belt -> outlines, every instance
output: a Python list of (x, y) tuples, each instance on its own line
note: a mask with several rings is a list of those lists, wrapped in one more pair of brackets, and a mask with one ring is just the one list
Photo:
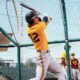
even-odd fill
[(49, 53), (51, 51), (49, 50), (37, 50), (37, 52), (42, 53)]

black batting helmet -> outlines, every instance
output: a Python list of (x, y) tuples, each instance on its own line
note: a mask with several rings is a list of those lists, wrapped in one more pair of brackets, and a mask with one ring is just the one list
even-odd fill
[[(33, 24), (33, 19), (34, 17), (38, 17), (39, 13), (38, 15), (35, 11), (30, 11), (32, 12), (27, 13), (25, 17), (26, 21), (30, 24)], [(41, 18), (39, 18), (39, 21), (41, 21)]]
[(71, 53), (71, 56), (75, 56), (75, 53)]
[(25, 17), (26, 21), (30, 24), (34, 23), (33, 22), (33, 18), (37, 16), (38, 16), (36, 12), (32, 11), (28, 13), (27, 13)]

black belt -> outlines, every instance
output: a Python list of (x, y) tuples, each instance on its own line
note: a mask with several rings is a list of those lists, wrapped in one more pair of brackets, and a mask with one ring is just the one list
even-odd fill
[(42, 53), (49, 53), (51, 51), (49, 50), (37, 50), (37, 52)]

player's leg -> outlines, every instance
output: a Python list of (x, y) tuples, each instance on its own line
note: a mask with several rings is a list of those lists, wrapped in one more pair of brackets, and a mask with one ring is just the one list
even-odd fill
[(78, 68), (78, 73), (77, 74), (78, 80), (80, 80), (80, 70)]
[(44, 80), (45, 76), (46, 76), (47, 68), (48, 67), (43, 66), (45, 67), (37, 66), (36, 71), (36, 80)]
[(37, 61), (36, 68), (36, 77), (29, 80), (44, 80), (44, 79), (46, 75), (47, 69), (48, 69), (47, 66), (46, 67), (40, 59)]
[(65, 68), (62, 64), (61, 67), (63, 68), (65, 75), (66, 80), (67, 80), (67, 67), (65, 65)]
[(56, 73), (58, 80), (66, 80), (65, 75), (64, 69), (58, 64), (60, 63), (57, 63), (57, 61), (51, 58), (51, 62), (49, 66), (49, 70), (53, 71), (51, 72), (56, 72)]
[(71, 68), (71, 80), (75, 80), (73, 78), (73, 68)]
[(73, 80), (77, 80), (77, 74), (76, 69), (72, 69)]
[(80, 73), (79, 69), (76, 69), (77, 75), (77, 80), (80, 80)]
[(50, 57), (48, 53), (37, 53), (37, 56), (35, 57), (37, 66), (36, 69), (36, 80), (44, 80), (44, 79), (46, 75), (47, 71), (50, 61)]

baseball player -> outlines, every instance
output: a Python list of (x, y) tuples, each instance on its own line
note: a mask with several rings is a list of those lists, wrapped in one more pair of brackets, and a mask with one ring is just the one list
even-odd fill
[(78, 78), (78, 74), (77, 76), (78, 72), (78, 64), (79, 62), (77, 58), (75, 58), (75, 53), (72, 53), (71, 56), (71, 70), (72, 76), (71, 76), (73, 80), (77, 80)]
[(56, 73), (58, 80), (65, 80), (64, 72), (61, 66), (53, 59), (52, 58), (50, 54), (50, 52), (48, 46), (48, 42), (44, 31), (46, 27), (50, 21), (50, 18), (48, 16), (44, 16), (43, 19), (43, 20), (42, 22), (40, 18), (39, 18), (37, 13), (33, 11), (32, 11), (28, 13), (27, 14), (25, 17), (26, 20), (28, 24), (27, 29), (27, 33), (29, 37), (32, 41), (37, 52), (36, 53), (35, 59), (36, 61), (36, 67), (37, 65), (36, 70), (36, 77), (32, 79), (29, 80), (44, 80), (45, 77), (48, 69), (52, 71), (52, 72), (56, 72)]

